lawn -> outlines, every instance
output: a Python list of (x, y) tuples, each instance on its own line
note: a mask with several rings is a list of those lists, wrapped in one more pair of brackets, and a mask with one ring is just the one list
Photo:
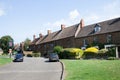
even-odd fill
[(4, 65), (11, 62), (13, 60), (10, 58), (0, 58), (0, 66), (3, 65)]
[(65, 80), (120, 80), (120, 60), (62, 60), (63, 64), (64, 62), (65, 68), (65, 73), (66, 77), (65, 75)]

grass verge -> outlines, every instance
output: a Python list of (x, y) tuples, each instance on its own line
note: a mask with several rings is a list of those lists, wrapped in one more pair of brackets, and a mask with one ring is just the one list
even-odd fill
[(65, 80), (120, 80), (120, 60), (62, 60), (63, 64), (64, 62), (66, 74)]
[(4, 65), (11, 62), (13, 60), (10, 58), (0, 58), (0, 66), (3, 65)]

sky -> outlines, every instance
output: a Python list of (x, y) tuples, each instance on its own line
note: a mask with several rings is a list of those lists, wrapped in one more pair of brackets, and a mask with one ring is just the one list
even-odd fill
[(103, 21), (115, 18), (120, 17), (120, 0), (0, 0), (0, 37), (4, 36), (9, 35), (14, 39), (14, 43), (19, 43), (25, 41), (25, 39), (30, 38), (28, 39), (33, 40), (33, 35), (36, 35), (37, 38), (41, 32), (44, 36), (45, 35), (47, 34), (47, 30), (51, 30), (53, 32), (60, 30), (61, 26), (60, 28), (61, 24), (67, 25), (65, 26), (67, 27), (79, 23), (81, 19), (83, 19), (85, 23), (85, 25), (88, 25)]

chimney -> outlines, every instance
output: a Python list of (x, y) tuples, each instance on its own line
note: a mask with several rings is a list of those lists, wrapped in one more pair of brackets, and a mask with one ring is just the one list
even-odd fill
[(75, 34), (75, 38), (77, 36), (79, 32), (84, 26), (84, 20), (82, 19), (81, 18), (79, 26), (76, 31)]
[(36, 38), (35, 34), (34, 36), (33, 34), (33, 40), (37, 39)]
[(48, 36), (51, 32), (51, 30), (48, 30)]
[(61, 30), (65, 29), (65, 25), (63, 24), (61, 24)]
[(39, 35), (39, 38), (42, 38), (43, 36), (41, 32)]
[(82, 18), (80, 22), (80, 27), (83, 28), (84, 26), (84, 20)]

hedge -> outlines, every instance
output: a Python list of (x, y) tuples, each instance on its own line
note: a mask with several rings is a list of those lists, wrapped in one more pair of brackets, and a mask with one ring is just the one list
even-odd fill
[(77, 59), (81, 58), (83, 54), (83, 50), (82, 50), (78, 48), (64, 48), (60, 54), (61, 59), (62, 58), (73, 59)]
[(115, 57), (116, 56), (115, 52), (115, 48), (104, 49), (98, 50), (98, 49), (94, 47), (89, 47), (91, 48), (87, 48), (84, 52), (83, 58), (85, 59), (89, 59), (93, 58), (98, 59), (106, 59), (110, 57)]
[(84, 52), (83, 58), (85, 59), (96, 58), (99, 50), (95, 47), (91, 47), (87, 48)]
[(98, 49), (94, 47), (89, 47), (91, 48), (88, 48), (84, 51), (86, 52), (97, 53), (98, 53), (99, 50)]

